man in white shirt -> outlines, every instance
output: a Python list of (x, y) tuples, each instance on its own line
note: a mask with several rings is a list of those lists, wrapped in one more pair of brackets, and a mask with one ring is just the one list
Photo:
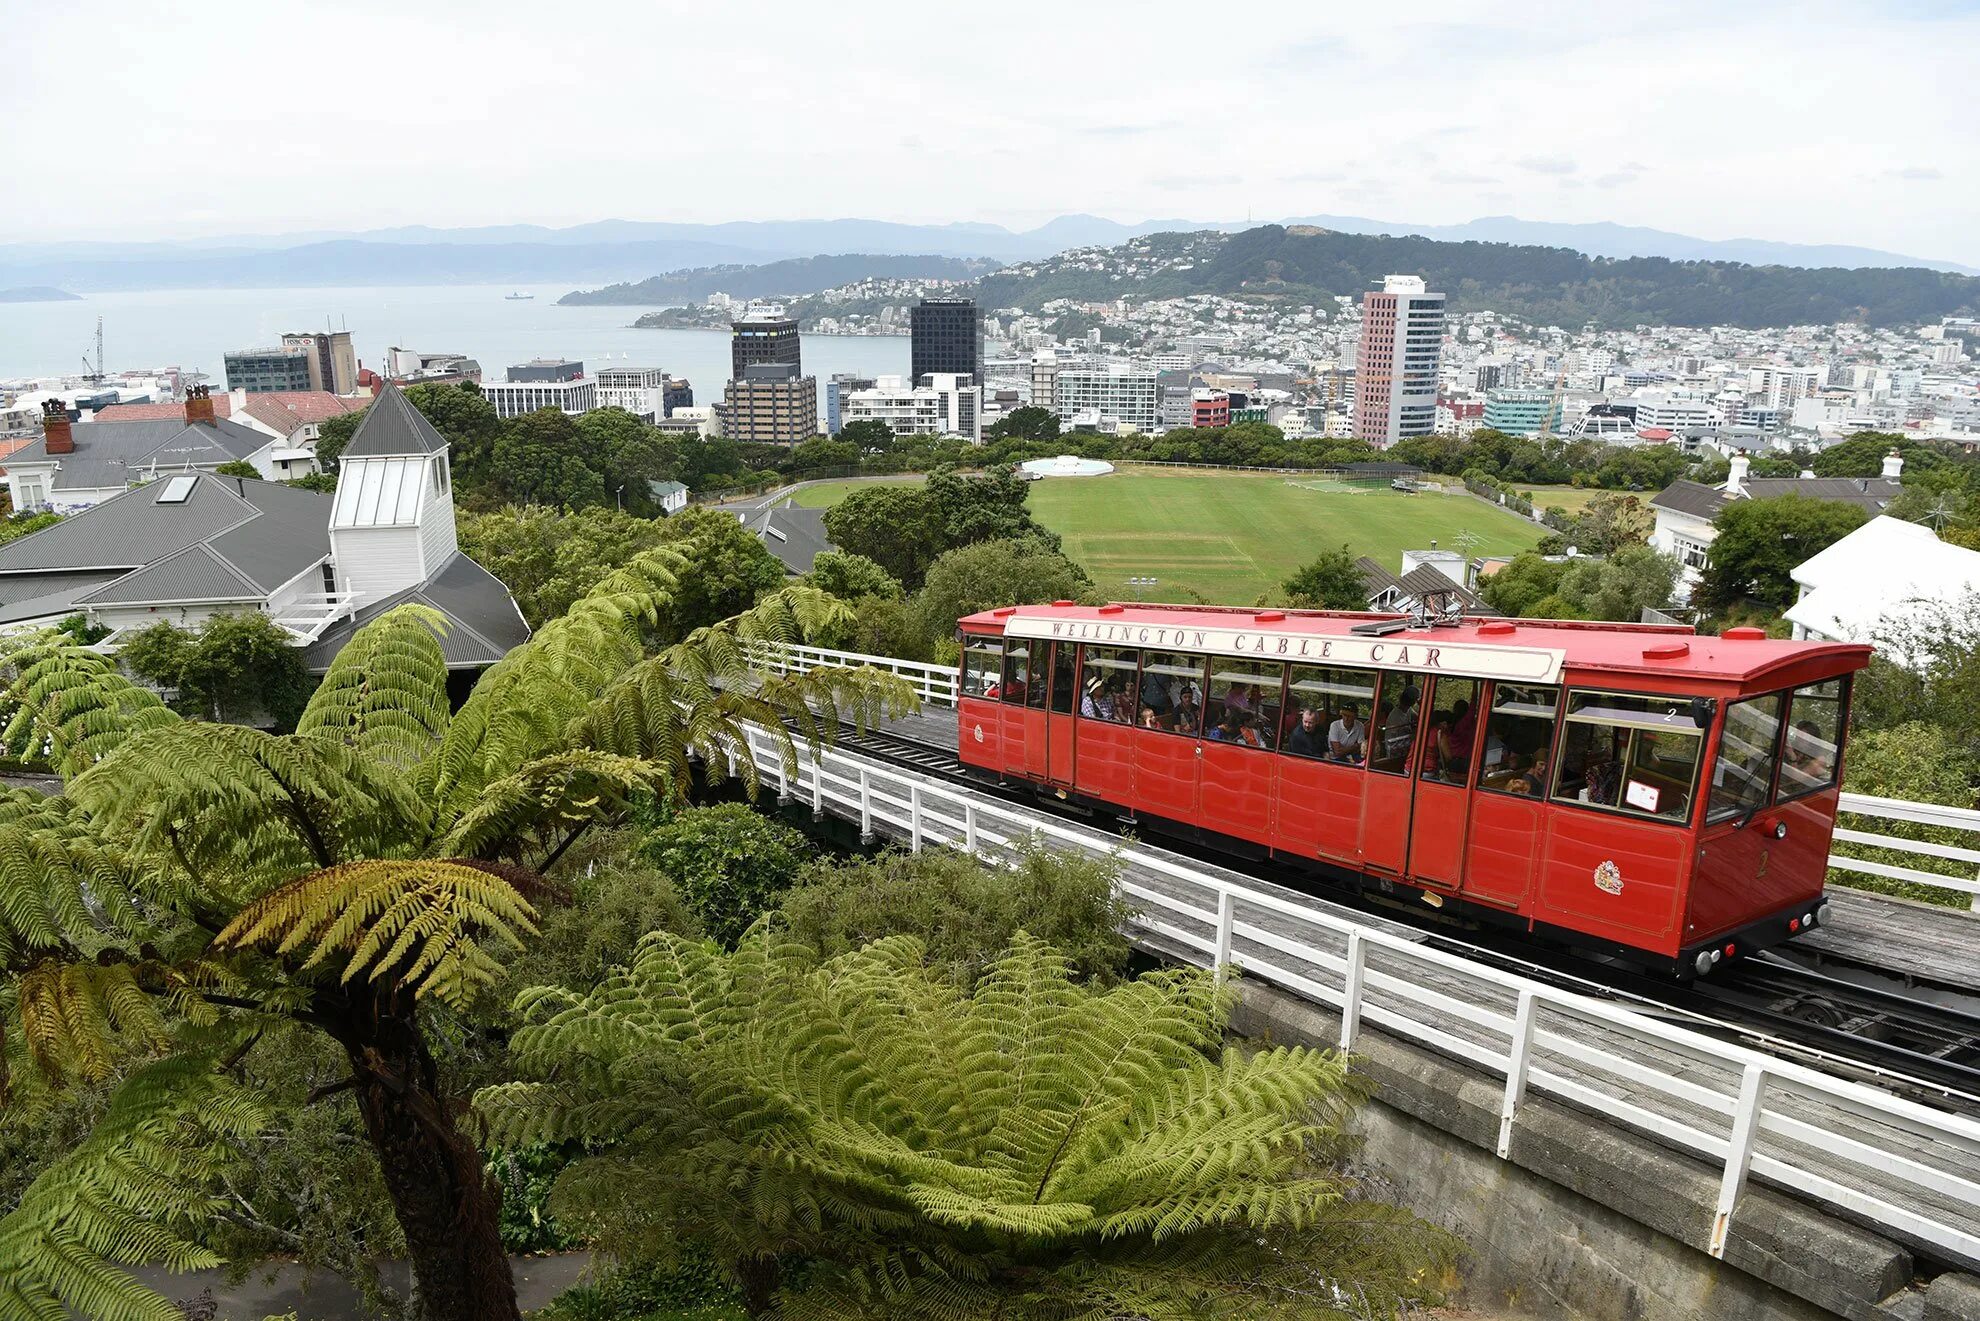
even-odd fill
[(1351, 706), (1343, 706), (1338, 718), (1333, 721), (1329, 727), (1327, 739), (1329, 756), (1335, 760), (1360, 761), (1364, 757), (1366, 748), (1366, 727), (1359, 721), (1357, 711)]

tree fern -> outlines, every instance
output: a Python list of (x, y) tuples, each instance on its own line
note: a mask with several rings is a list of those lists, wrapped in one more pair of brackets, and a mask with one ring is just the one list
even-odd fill
[(1297, 1048), (1250, 1052), (1220, 1045), (1230, 991), (1206, 973), (1159, 973), (1104, 991), (1076, 984), (1065, 959), (1024, 935), (969, 993), (923, 968), (917, 943), (896, 937), (820, 966), (758, 927), (732, 956), (662, 934), (587, 996), (558, 990), (525, 992), (512, 1053), (537, 1080), (485, 1089), (476, 1105), (503, 1140), (577, 1140), (592, 1152), (558, 1187), (561, 1213), (588, 1217), (610, 1246), (634, 1255), (695, 1242), (724, 1255), (757, 1311), (771, 1307), (776, 1260), (808, 1259), (802, 1279), (779, 1298), (780, 1315), (880, 1318), (1342, 1316), (1353, 1298), (1393, 1307), (1448, 1250), (1443, 1239), (1403, 1214), (1367, 1203), (1329, 1166), (1354, 1097), (1340, 1056)]
[[(67, 782), (62, 796), (0, 791), (0, 1106), (19, 1072), (22, 1091), (193, 1063), (189, 1041), (239, 1048), (273, 1017), (324, 1030), (350, 1062), (349, 1090), (377, 1149), (429, 1314), (476, 1321), (517, 1315), (484, 1166), (443, 1087), (417, 1005), (428, 997), (461, 1009), (499, 974), (502, 957), (533, 935), (543, 873), (589, 825), (620, 820), (639, 795), (687, 795), (698, 758), (719, 777), (750, 721), (772, 730), (793, 770), (800, 740), (824, 740), (838, 714), (899, 707), (909, 699), (900, 679), (851, 672), (754, 684), (741, 650), (751, 640), (795, 640), (845, 608), (809, 588), (775, 594), (735, 620), (679, 640), (653, 636), (690, 559), (676, 548), (639, 555), (484, 674), (462, 707), (449, 715), (440, 617), (420, 607), (398, 607), (356, 631), (290, 735), (182, 720), (99, 655), (55, 633), (0, 641), (0, 709), (10, 750), (50, 760)], [(221, 1097), (213, 1129), (187, 1128), (176, 1110), (102, 1128), (0, 1225), (0, 1315), (157, 1316), (154, 1300), (121, 1278), (112, 1262), (201, 1260), (182, 1246), (210, 1175), (197, 1144), (231, 1122)], [(700, 968), (709, 1001), (676, 1000), (672, 1027), (732, 1028), (759, 1008), (753, 997), (784, 983), (790, 952), (762, 949)], [(713, 1114), (776, 1113), (782, 1102), (714, 1075), (701, 1093)], [(618, 1095), (598, 1095), (596, 1117), (556, 1122), (578, 1133), (623, 1112)], [(796, 1218), (821, 1228), (843, 1209), (834, 1196), (809, 1203)], [(185, 1149), (168, 1160), (154, 1150), (168, 1131)], [(737, 761), (754, 788), (754, 761)]]

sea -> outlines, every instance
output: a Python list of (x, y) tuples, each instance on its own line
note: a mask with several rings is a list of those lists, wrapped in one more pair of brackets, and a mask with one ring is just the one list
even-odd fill
[[(205, 372), (216, 388), (224, 383), (223, 355), (230, 350), (278, 344), (283, 332), (348, 328), (361, 363), (376, 369), (388, 347), (467, 354), (480, 362), (486, 380), (501, 380), (507, 365), (541, 357), (579, 358), (589, 371), (603, 366), (654, 367), (690, 381), (697, 405), (718, 402), (730, 370), (728, 334), (720, 330), (634, 329), (631, 323), (649, 307), (556, 305), (570, 285), (501, 287), (456, 285), (429, 287), (185, 290), (88, 294), (78, 301), (0, 304), (0, 381), (78, 373), (94, 362), (97, 317), (103, 318), (105, 370), (113, 372), (175, 367)], [(823, 381), (834, 373), (907, 375), (910, 365), (907, 337), (806, 335), (802, 342), (803, 368)], [(509, 300), (506, 294), (533, 293), (532, 300)]]

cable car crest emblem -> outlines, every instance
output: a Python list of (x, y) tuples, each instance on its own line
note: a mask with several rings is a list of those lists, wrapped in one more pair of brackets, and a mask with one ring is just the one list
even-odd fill
[(1623, 890), (1623, 878), (1620, 868), (1613, 860), (1605, 860), (1594, 868), (1592, 875), (1595, 887), (1611, 895), (1620, 895)]

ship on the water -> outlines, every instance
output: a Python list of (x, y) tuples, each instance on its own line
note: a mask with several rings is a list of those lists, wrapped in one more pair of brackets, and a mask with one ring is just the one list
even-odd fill
[(505, 296), (505, 301), (519, 301), (532, 300), (536, 296), (532, 293), (517, 291)]

